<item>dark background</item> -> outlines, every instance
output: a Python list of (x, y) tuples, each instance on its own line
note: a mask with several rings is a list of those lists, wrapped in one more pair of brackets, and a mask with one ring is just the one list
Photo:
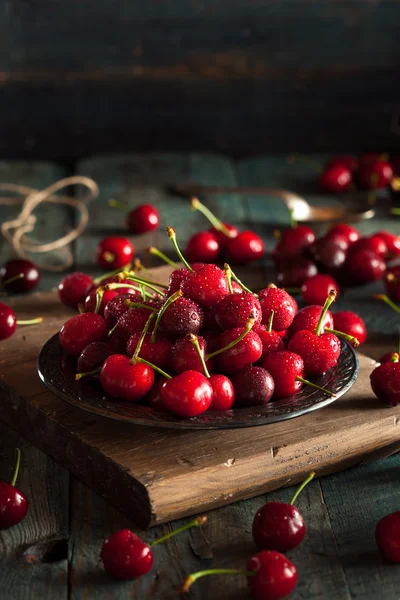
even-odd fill
[(400, 3), (395, 0), (271, 0), (0, 0), (0, 158), (49, 158), (69, 161), (94, 153), (158, 150), (209, 150), (240, 156), (269, 152), (359, 150), (398, 151), (400, 124)]

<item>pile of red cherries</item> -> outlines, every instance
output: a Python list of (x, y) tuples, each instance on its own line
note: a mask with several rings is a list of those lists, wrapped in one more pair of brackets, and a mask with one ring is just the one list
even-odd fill
[(319, 178), (319, 185), (323, 191), (336, 193), (345, 192), (356, 187), (367, 190), (374, 190), (388, 187), (392, 181), (394, 176), (400, 176), (400, 156), (395, 156), (390, 159), (385, 154), (369, 153), (358, 158), (350, 155), (337, 156), (332, 159), (325, 165), (324, 169)]

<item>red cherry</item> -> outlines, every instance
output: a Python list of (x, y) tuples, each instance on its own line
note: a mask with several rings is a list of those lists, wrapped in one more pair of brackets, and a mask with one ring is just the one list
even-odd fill
[(207, 264), (202, 266), (191, 274), (190, 278), (183, 281), (181, 288), (182, 292), (203, 308), (214, 308), (221, 299), (229, 294), (229, 289), (227, 280), (223, 271), (215, 265), (211, 264)]
[(8, 290), (14, 293), (26, 293), (36, 288), (40, 280), (40, 273), (37, 267), (31, 260), (17, 258), (7, 261), (4, 266), (0, 268), (0, 287), (4, 287)]
[(323, 305), (331, 289), (334, 289), (339, 294), (339, 286), (335, 280), (331, 276), (323, 274), (318, 274), (304, 282), (301, 289), (303, 298), (306, 303), (312, 305)]
[(398, 360), (395, 362), (388, 362), (380, 365), (373, 370), (370, 376), (371, 387), (376, 396), (382, 403), (393, 406), (397, 406), (400, 402), (400, 363)]
[(161, 394), (161, 389), (168, 379), (160, 375), (155, 379), (153, 386), (147, 395), (145, 399), (148, 404), (153, 408), (158, 409), (164, 409)]
[(304, 369), (307, 375), (317, 376), (321, 375), (331, 368), (335, 367), (339, 358), (341, 349), (340, 342), (336, 335), (330, 333), (326, 333), (318, 335), (307, 330), (303, 330), (297, 332), (291, 339), (288, 345), (288, 350), (297, 354), (302, 357), (304, 364)]
[[(321, 315), (323, 309), (322, 305), (310, 305), (299, 310), (294, 319), (287, 333), (289, 340), (297, 331), (304, 330), (315, 331), (318, 325)], [(334, 325), (333, 316), (328, 309), (323, 322), (323, 329), (328, 328), (333, 329)]]
[(231, 381), (225, 375), (212, 374), (209, 379), (209, 383), (211, 384), (213, 391), (213, 395), (210, 410), (225, 411), (230, 409), (234, 403), (235, 395), (235, 391)]
[[(151, 340), (151, 334), (147, 333), (144, 338), (140, 350), (140, 357), (162, 369), (167, 369), (170, 361), (171, 343), (167, 338), (158, 335), (154, 341)], [(138, 331), (130, 336), (127, 345), (127, 352), (128, 356), (133, 356), (137, 347), (142, 332)]]
[(59, 296), (62, 303), (73, 308), (78, 309), (78, 305), (84, 303), (87, 296), (94, 286), (94, 281), (90, 276), (80, 272), (75, 272), (68, 275), (62, 279), (58, 287)]
[(317, 274), (318, 270), (316, 265), (306, 258), (299, 256), (300, 257), (295, 257), (291, 260), (286, 260), (283, 262), (279, 263), (276, 278), (280, 287), (287, 288), (292, 287), (297, 288), (301, 286), (305, 280)]
[(169, 283), (166, 296), (169, 297), (175, 293), (180, 290), (184, 282), (190, 280), (192, 274), (186, 267), (182, 267), (184, 268), (177, 269), (172, 272), (169, 278)]
[(366, 153), (362, 155), (359, 159), (359, 167), (363, 167), (370, 164), (374, 163), (384, 157), (384, 155), (376, 153)]
[(0, 340), (6, 339), (13, 335), (16, 329), (17, 325), (17, 319), (14, 311), (7, 305), (3, 303), (0, 303)]
[(168, 380), (162, 388), (161, 393), (164, 406), (171, 412), (183, 417), (194, 417), (204, 412), (210, 407), (213, 397), (213, 389), (208, 379), (198, 371), (191, 370), (187, 370)]
[(188, 242), (185, 251), (185, 255), (190, 262), (198, 262), (211, 263), (217, 260), (220, 250), (218, 241), (215, 235), (208, 231), (203, 231), (193, 235)]
[(154, 371), (150, 366), (140, 363), (131, 364), (130, 360), (127, 356), (115, 354), (108, 358), (104, 363), (100, 375), (100, 381), (104, 391), (112, 396), (131, 402), (135, 402), (143, 398), (149, 392), (153, 385), (154, 381)]
[[(330, 243), (334, 244), (338, 247), (345, 252), (355, 243), (349, 240), (345, 235), (338, 232), (333, 231), (333, 232), (322, 237), (317, 240), (320, 244), (325, 243)], [(313, 245), (309, 250), (310, 255), (314, 251), (315, 245)]]
[(375, 534), (376, 542), (381, 553), (388, 561), (395, 563), (400, 563), (400, 511), (397, 511), (382, 518), (378, 523), (376, 527)]
[[(256, 362), (261, 358), (263, 348), (261, 340), (256, 332), (249, 330), (241, 340), (232, 347), (216, 355), (216, 358), (219, 369), (224, 373), (231, 374)], [(231, 344), (246, 332), (246, 328), (241, 327), (224, 331), (220, 336), (217, 345), (217, 351)]]
[(320, 176), (319, 183), (321, 189), (327, 192), (339, 193), (349, 190), (352, 184), (352, 172), (344, 163), (338, 163), (331, 166), (327, 167)]
[(396, 266), (387, 270), (384, 280), (385, 285), (387, 293), (392, 300), (396, 301), (400, 301), (400, 266)]
[(268, 353), (278, 351), (284, 349), (284, 344), (281, 336), (277, 332), (273, 331), (268, 331), (265, 325), (254, 326), (254, 331), (258, 334), (261, 340), (263, 349), (262, 354), (263, 357), (267, 355)]
[[(196, 350), (190, 340), (189, 336), (176, 340), (171, 348), (170, 359), (171, 368), (177, 373), (181, 373), (187, 370), (199, 371), (199, 372), (203, 373), (203, 369), (202, 364)], [(200, 336), (197, 337), (201, 353), (205, 358), (206, 348), (206, 342), (204, 338)], [(213, 363), (207, 359), (206, 363), (208, 370), (212, 371)]]
[(225, 250), (228, 244), (230, 238), (235, 238), (239, 235), (239, 230), (235, 226), (228, 223), (222, 222), (224, 228), (229, 231), (229, 237), (227, 234), (213, 226), (208, 230), (214, 234), (217, 239), (219, 245), (220, 251)]
[(374, 253), (364, 249), (360, 249), (350, 253), (347, 263), (348, 272), (353, 281), (359, 283), (368, 283), (382, 278), (385, 272), (386, 268), (384, 260)]
[(20, 450), (17, 448), (17, 461), (11, 485), (3, 481), (0, 481), (0, 529), (5, 529), (13, 526), (21, 522), (26, 516), (29, 506), (29, 502), (24, 493), (16, 488), (15, 486), (18, 476), (20, 461)]
[(265, 253), (265, 248), (264, 243), (260, 237), (251, 231), (243, 231), (233, 238), (229, 238), (226, 249), (228, 260), (236, 264), (246, 264), (261, 259)]
[(313, 244), (316, 238), (315, 232), (310, 227), (303, 225), (296, 225), (295, 227), (289, 228), (283, 231), (279, 240), (273, 252), (273, 258), (279, 261), (291, 259), (300, 255)]
[(140, 303), (142, 299), (140, 293), (122, 293), (124, 294), (119, 294), (111, 298), (106, 304), (104, 311), (104, 317), (109, 327), (114, 327), (114, 326), (122, 315), (129, 310), (129, 306), (126, 302), (138, 302)]
[(372, 161), (365, 164), (361, 164), (357, 174), (358, 181), (361, 187), (365, 189), (377, 189), (387, 187), (393, 177), (393, 170), (389, 162), (382, 160), (375, 160), (377, 161)]
[(349, 155), (342, 155), (334, 157), (326, 163), (326, 168), (333, 167), (339, 165), (343, 165), (353, 173), (357, 170), (358, 166), (358, 161), (356, 157)]
[(367, 336), (367, 331), (365, 323), (361, 317), (354, 312), (346, 311), (341, 311), (333, 315), (334, 324), (333, 329), (337, 330), (356, 338), (361, 346), (366, 340)]
[(343, 237), (347, 239), (350, 245), (357, 241), (361, 236), (357, 229), (345, 223), (337, 223), (330, 228), (327, 233), (325, 237), (327, 239), (333, 239), (337, 236)]
[(257, 366), (249, 366), (231, 375), (231, 379), (235, 392), (235, 404), (239, 406), (247, 406), (264, 405), (268, 403), (272, 396), (274, 391), (274, 381), (268, 371), (261, 367)]
[(262, 323), (267, 324), (273, 310), (274, 312), (274, 316), (273, 320), (274, 330), (279, 331), (287, 329), (291, 324), (297, 311), (297, 304), (294, 299), (284, 290), (273, 285), (260, 291), (259, 295), (262, 312)]
[(352, 247), (351, 252), (356, 252), (360, 250), (366, 250), (371, 252), (383, 258), (386, 256), (388, 249), (387, 245), (383, 237), (378, 234), (374, 234), (373, 236), (360, 238)]
[(259, 553), (251, 557), (247, 564), (247, 570), (254, 573), (248, 577), (248, 584), (251, 595), (255, 600), (279, 600), (285, 597), (292, 592), (297, 583), (297, 570), (294, 564), (282, 554), (278, 552), (269, 550), (264, 550)]
[(140, 538), (128, 529), (125, 529), (114, 533), (106, 539), (103, 545), (100, 556), (106, 571), (112, 576), (118, 579), (127, 580), (141, 576), (147, 573), (152, 569), (153, 563), (153, 553), (151, 547), (140, 539)]
[[(129, 309), (128, 311), (124, 312), (117, 322), (114, 333), (116, 336), (126, 343), (131, 335), (138, 331), (142, 331), (152, 311), (150, 309), (151, 305), (147, 303), (144, 303), (144, 307), (138, 307)], [(149, 309), (144, 308), (149, 305)]]
[(304, 520), (300, 512), (293, 504), (302, 490), (313, 478), (316, 473), (312, 472), (298, 489), (290, 503), (276, 502), (268, 502), (261, 507), (257, 512), (253, 521), (252, 532), (255, 543), (260, 549), (271, 550), (275, 550), (283, 552), (293, 549), (299, 545), (305, 537), (306, 527)]
[(389, 363), (392, 362), (397, 362), (400, 360), (400, 356), (398, 352), (388, 352), (383, 355), (378, 361), (378, 363), (383, 364)]
[(103, 317), (94, 313), (83, 313), (71, 317), (62, 327), (60, 331), (59, 338), (60, 344), (67, 354), (74, 356), (78, 356), (91, 342), (98, 341), (104, 341), (107, 339), (108, 331), (107, 325)]
[(177, 299), (167, 307), (161, 319), (159, 327), (159, 332), (171, 338), (176, 338), (183, 337), (188, 334), (197, 334), (202, 326), (204, 321), (204, 314), (199, 305), (189, 298), (182, 297)]
[(126, 287), (121, 287), (115, 288), (119, 294), (129, 294), (136, 295), (140, 296), (140, 292), (136, 290), (131, 287), (134, 283), (128, 279), (124, 279), (119, 275), (115, 275), (111, 276), (107, 276), (101, 279), (100, 281), (96, 280), (98, 286), (105, 287), (109, 284), (116, 283), (120, 285), (125, 284), (128, 286)]
[(145, 204), (138, 206), (129, 212), (127, 219), (127, 225), (130, 232), (136, 235), (159, 229), (160, 217), (158, 210), (154, 206)]
[[(310, 249), (313, 259), (317, 265), (318, 269), (334, 274), (339, 274), (343, 268), (347, 257), (347, 252), (342, 248), (340, 243), (329, 239), (321, 238), (316, 241)], [(342, 238), (343, 245), (347, 245), (347, 239)]]
[(130, 241), (125, 238), (116, 236), (111, 236), (101, 241), (97, 249), (97, 261), (100, 267), (107, 269), (111, 268), (115, 269), (124, 267), (131, 261), (134, 255), (134, 247)]
[(261, 362), (261, 366), (267, 370), (271, 375), (275, 384), (274, 399), (290, 397), (300, 390), (302, 383), (298, 378), (303, 378), (304, 372), (304, 364), (302, 358), (296, 353), (285, 350), (268, 354)]
[(94, 371), (102, 366), (107, 358), (111, 355), (115, 353), (111, 345), (105, 342), (97, 341), (91, 343), (83, 349), (79, 356), (77, 364), (77, 369), (79, 373), (88, 373)]
[(390, 232), (384, 230), (380, 230), (375, 235), (380, 237), (385, 241), (387, 248), (387, 256), (391, 258), (395, 257), (400, 255), (400, 237)]
[[(104, 311), (110, 301), (118, 295), (118, 290), (105, 290), (102, 294), (101, 304), (97, 313), (104, 317)], [(97, 303), (97, 288), (93, 288), (89, 293), (85, 300), (84, 306), (85, 312), (95, 312), (96, 307)]]
[(255, 321), (255, 326), (261, 324), (262, 312), (260, 302), (254, 294), (242, 291), (239, 293), (234, 293), (224, 297), (220, 300), (215, 309), (215, 319), (218, 325), (224, 330), (239, 327), (245, 327), (250, 314), (253, 314)]

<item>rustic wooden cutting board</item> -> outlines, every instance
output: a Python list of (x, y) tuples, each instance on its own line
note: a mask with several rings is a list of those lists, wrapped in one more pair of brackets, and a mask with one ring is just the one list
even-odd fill
[[(375, 361), (360, 354), (360, 376), (349, 393), (329, 406), (305, 416), (272, 425), (237, 430), (203, 431), (192, 432), (160, 429), (129, 425), (99, 417), (75, 408), (65, 403), (46, 390), (36, 373), (36, 358), (44, 342), (55, 333), (72, 312), (62, 305), (54, 291), (11, 300), (20, 319), (41, 315), (46, 319), (41, 325), (19, 328), (14, 336), (0, 344), (0, 372), (1, 418), (114, 504), (144, 527), (226, 504), (300, 481), (312, 469), (321, 475), (336, 471), (357, 463), (389, 446), (391, 452), (400, 447), (400, 408), (382, 408), (374, 397), (369, 386), (369, 376)], [(153, 269), (153, 278), (163, 283), (168, 276), (170, 267)]]

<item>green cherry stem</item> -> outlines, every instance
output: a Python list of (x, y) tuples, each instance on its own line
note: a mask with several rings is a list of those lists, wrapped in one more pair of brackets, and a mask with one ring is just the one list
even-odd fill
[(207, 522), (207, 516), (201, 516), (178, 528), (156, 539), (149, 544), (152, 547), (161, 543), (169, 539), (174, 536), (187, 530), (194, 527), (199, 527), (203, 525)]
[(226, 277), (228, 284), (229, 291), (232, 295), (233, 292), (232, 283), (232, 272), (230, 266), (227, 264), (225, 264), (224, 267), (224, 273)]
[(210, 378), (210, 374), (207, 368), (206, 362), (204, 358), (204, 356), (200, 348), (200, 347), (197, 336), (193, 335), (195, 334), (190, 334), (189, 338), (197, 353), (203, 369), (204, 374), (206, 378)]
[(252, 312), (246, 324), (244, 332), (235, 340), (234, 340), (224, 347), (206, 355), (205, 359), (208, 360), (221, 353), (225, 351), (230, 349), (239, 343), (250, 331), (254, 325), (255, 321), (255, 318)]
[(24, 277), (24, 273), (20, 273), (16, 275), (0, 283), (0, 288), (5, 287), (9, 284), (19, 279), (25, 278)]
[[(393, 208), (390, 210), (391, 214), (398, 215), (396, 216), (400, 215), (400, 208)], [(394, 187), (393, 189), (395, 189)]]
[[(141, 293), (142, 293), (141, 287), (140, 286), (136, 286), (132, 284), (116, 283), (110, 283), (105, 286), (105, 290), (111, 290), (123, 288), (127, 288), (132, 289)], [(152, 294), (148, 293), (150, 292), (145, 291), (145, 297), (150, 298), (152, 298)]]
[(328, 328), (324, 328), (324, 332), (331, 333), (345, 340), (351, 345), (356, 348), (360, 345), (359, 340), (355, 337), (334, 329)]
[(302, 491), (314, 477), (316, 472), (312, 471), (314, 472), (310, 472), (306, 479), (303, 481), (296, 491), (291, 501), (290, 500), (290, 505), (294, 505), (294, 504), (297, 499), (297, 498)]
[(180, 259), (185, 266), (189, 271), (193, 273), (194, 272), (192, 268), (187, 261), (180, 250), (176, 239), (176, 230), (169, 226), (166, 229), (167, 234), (172, 243), (177, 254)]
[(131, 267), (131, 263), (128, 263), (128, 264), (121, 268), (116, 269), (98, 277), (93, 280), (95, 284), (101, 283), (104, 279), (118, 275), (123, 272), (125, 271), (129, 271), (130, 267)]
[(41, 323), (45, 320), (44, 319), (43, 317), (39, 317), (37, 318), (36, 318), (28, 320), (18, 320), (16, 321), (17, 325), (32, 325)]
[(232, 237), (230, 230), (225, 226), (223, 222), (219, 219), (202, 203), (200, 201), (196, 196), (191, 199), (191, 205), (194, 210), (197, 210), (202, 213), (217, 230), (222, 232), (225, 235), (230, 238)]
[(400, 358), (400, 357), (399, 353), (393, 353), (391, 358), (390, 361), (390, 362), (395, 363), (399, 362)]
[(304, 384), (319, 390), (322, 391), (328, 395), (332, 397), (336, 397), (336, 394), (330, 391), (325, 388), (319, 386), (297, 375), (296, 380), (301, 382)]
[(136, 282), (137, 283), (141, 283), (143, 284), (157, 293), (160, 293), (160, 290), (157, 288), (168, 289), (168, 286), (164, 284), (158, 283), (156, 282), (154, 283), (143, 278), (133, 275), (129, 272), (124, 272), (123, 277), (124, 275), (124, 280), (125, 279)]
[(214, 569), (210, 569), (199, 571), (188, 576), (179, 590), (181, 594), (187, 593), (192, 585), (196, 581), (200, 578), (205, 576), (212, 575), (224, 574), (229, 575), (235, 575), (250, 576), (254, 575), (255, 571), (249, 571), (237, 569), (227, 568), (216, 568)]
[(293, 229), (297, 227), (297, 223), (294, 217), (294, 210), (292, 209), (289, 210), (290, 220), (290, 225)]
[(275, 310), (271, 310), (271, 312), (268, 320), (267, 327), (267, 332), (270, 333), (272, 332), (272, 327), (274, 315)]
[(125, 306), (126, 305), (130, 308), (143, 308), (150, 311), (154, 313), (158, 313), (157, 309), (146, 304), (139, 302), (129, 301), (131, 300), (127, 299), (124, 302)]
[(99, 313), (100, 308), (103, 297), (103, 295), (105, 291), (104, 287), (101, 287), (101, 286), (97, 288), (96, 293), (96, 304), (94, 313), (97, 314)]
[(108, 205), (113, 208), (117, 208), (125, 210), (128, 208), (128, 203), (125, 202), (120, 200), (117, 200), (113, 198), (112, 198), (108, 201)]
[[(232, 270), (231, 271), (231, 276), (234, 281), (245, 291), (249, 293), (253, 293), (250, 289), (245, 286)], [(227, 266), (230, 266), (225, 264), (224, 267), (224, 268)]]
[(145, 337), (148, 331), (151, 324), (155, 317), (155, 313), (152, 313), (149, 317), (144, 327), (138, 342), (134, 353), (132, 358), (134, 358), (138, 357)]
[(162, 252), (158, 249), (154, 247), (150, 247), (146, 249), (151, 255), (156, 256), (162, 260), (162, 261), (171, 266), (175, 269), (178, 269), (178, 265)]
[(332, 303), (335, 301), (337, 295), (337, 291), (333, 289), (331, 289), (323, 307), (318, 323), (316, 328), (315, 333), (318, 337), (323, 331), (323, 323), (327, 312)]
[(75, 380), (78, 381), (84, 377), (91, 375), (94, 375), (100, 373), (101, 369), (101, 367), (98, 368), (88, 372), (77, 373), (75, 376)]
[(172, 376), (168, 374), (157, 366), (150, 362), (140, 357), (136, 356), (137, 357), (133, 356), (131, 360), (131, 364), (135, 364), (139, 363), (144, 364), (152, 368), (163, 376), (167, 379), (172, 379)]
[(400, 307), (397, 306), (387, 295), (383, 294), (378, 294), (373, 296), (374, 299), (380, 300), (384, 302), (391, 308), (395, 311), (399, 313), (400, 313)]
[(153, 331), (151, 337), (151, 342), (154, 343), (156, 338), (156, 334), (161, 320), (165, 312), (169, 306), (183, 295), (183, 291), (179, 290), (171, 295), (166, 301), (158, 312), (157, 317)]
[(11, 483), (11, 486), (15, 486), (16, 482), (18, 477), (21, 459), (21, 452), (19, 448), (16, 448), (16, 452), (17, 456), (16, 464), (13, 476)]

